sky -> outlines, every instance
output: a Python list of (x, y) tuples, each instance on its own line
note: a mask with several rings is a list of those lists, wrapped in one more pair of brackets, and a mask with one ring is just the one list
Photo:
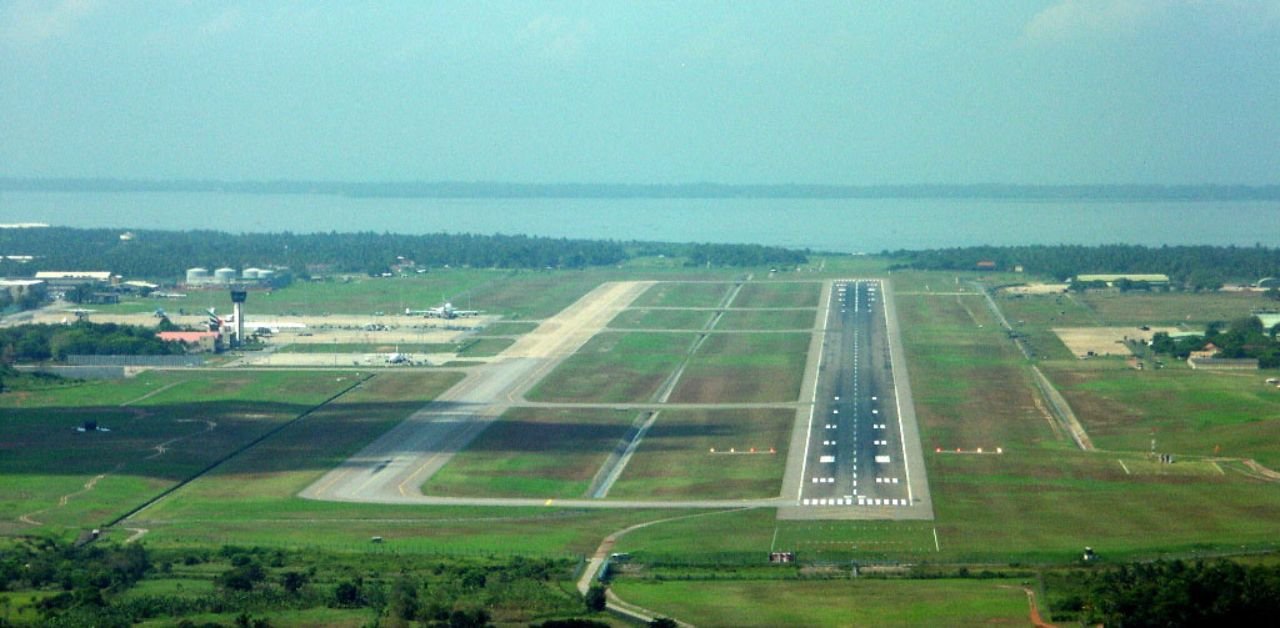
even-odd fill
[(1280, 183), (1280, 0), (1024, 0), (825, 2), (684, 1), (476, 2), (0, 0), (0, 176), (166, 179), (380, 181), (499, 181), (539, 183), (913, 184)]

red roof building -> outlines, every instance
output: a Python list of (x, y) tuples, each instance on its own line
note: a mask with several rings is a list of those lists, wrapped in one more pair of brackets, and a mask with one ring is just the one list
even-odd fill
[(220, 332), (204, 331), (168, 331), (156, 333), (158, 338), (167, 342), (179, 342), (205, 352), (217, 352), (221, 339)]

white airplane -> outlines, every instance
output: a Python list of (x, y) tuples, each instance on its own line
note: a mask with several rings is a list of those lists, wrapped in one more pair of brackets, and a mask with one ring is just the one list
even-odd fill
[[(299, 330), (308, 328), (305, 323), (293, 322), (245, 319), (245, 328), (259, 331), (266, 330), (278, 334), (281, 329)], [(226, 325), (234, 326), (236, 322), (234, 313), (224, 318), (218, 316), (214, 307), (207, 310), (209, 317), (209, 325), (211, 330), (215, 331)]]
[(406, 364), (411, 362), (411, 357), (407, 354), (395, 352), (388, 355), (385, 363), (394, 365), (397, 364)]
[(474, 317), (484, 312), (477, 310), (460, 310), (453, 307), (452, 303), (446, 302), (443, 306), (421, 310), (415, 310), (406, 308), (405, 315), (410, 316), (424, 316), (430, 318), (434, 318), (451, 319), (461, 317)]

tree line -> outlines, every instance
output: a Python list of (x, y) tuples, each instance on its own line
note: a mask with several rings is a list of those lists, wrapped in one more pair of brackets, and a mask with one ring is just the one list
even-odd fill
[(690, 265), (745, 266), (802, 264), (808, 260), (804, 252), (777, 247), (753, 245), (649, 243), (540, 237), (518, 235), (350, 233), (231, 233), (215, 231), (165, 231), (135, 230), (131, 239), (121, 239), (119, 229), (44, 228), (0, 230), (0, 250), (36, 257), (31, 261), (0, 260), (0, 276), (29, 276), (40, 270), (107, 270), (124, 276), (168, 280), (182, 277), (188, 267), (288, 267), (298, 276), (325, 272), (382, 273), (407, 259), (426, 267), (463, 266), (482, 268), (580, 268), (615, 265), (638, 255), (661, 255), (686, 259)]
[(1122, 565), (1089, 575), (1085, 593), (1066, 604), (1079, 613), (1083, 624), (1133, 627), (1142, 626), (1256, 626), (1269, 624), (1280, 610), (1280, 565), (1243, 565), (1229, 561), (1187, 563), (1180, 560)]
[(993, 262), (998, 270), (1009, 270), (1021, 265), (1025, 272), (1065, 280), (1080, 274), (1158, 273), (1168, 275), (1174, 287), (1196, 290), (1215, 289), (1230, 281), (1252, 282), (1262, 278), (1280, 276), (1280, 249), (1262, 246), (1247, 247), (1198, 245), (1153, 247), (1117, 244), (1095, 246), (1073, 245), (982, 246), (913, 251), (903, 250), (884, 253), (899, 260), (890, 268), (930, 270), (975, 270), (979, 262)]
[[(220, 622), (195, 623), (183, 618), (207, 613), (234, 619), (234, 626), (270, 627), (266, 614), (289, 616), (290, 612), (329, 608), (367, 615), (372, 625), (416, 625), (443, 628), (492, 626), (496, 616), (510, 625), (515, 617), (561, 617), (537, 624), (546, 628), (608, 626), (592, 619), (598, 612), (557, 585), (571, 579), (573, 560), (521, 557), (435, 557), (363, 554), (349, 555), (228, 546), (151, 552), (140, 543), (120, 545), (102, 541), (76, 545), (40, 538), (11, 542), (0, 555), (0, 591), (38, 593), (28, 603), (42, 626), (131, 626), (144, 621), (203, 628), (227, 625)], [(131, 592), (141, 581), (176, 578), (212, 585), (152, 593)], [(11, 625), (5, 616), (17, 608), (0, 608), (0, 628)]]
[(1280, 341), (1276, 340), (1280, 332), (1280, 322), (1267, 329), (1258, 317), (1252, 316), (1234, 320), (1229, 323), (1215, 322), (1208, 324), (1204, 335), (1173, 338), (1165, 332), (1158, 332), (1153, 335), (1151, 347), (1153, 351), (1185, 360), (1192, 351), (1201, 351), (1211, 343), (1218, 349), (1214, 357), (1225, 358), (1258, 358), (1260, 368), (1280, 368)]
[(68, 325), (28, 324), (4, 328), (0, 328), (0, 362), (7, 364), (22, 362), (63, 361), (70, 355), (167, 355), (184, 353), (181, 343), (162, 341), (156, 337), (156, 329), (140, 326), (78, 321)]

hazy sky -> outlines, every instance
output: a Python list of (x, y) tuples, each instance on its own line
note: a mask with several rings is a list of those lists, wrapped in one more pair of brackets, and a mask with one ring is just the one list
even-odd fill
[(1280, 183), (1280, 0), (1147, 1), (1143, 0), (748, 2), (356, 2), (0, 0), (0, 175), (151, 178), (516, 181), (520, 182), (929, 183)]

